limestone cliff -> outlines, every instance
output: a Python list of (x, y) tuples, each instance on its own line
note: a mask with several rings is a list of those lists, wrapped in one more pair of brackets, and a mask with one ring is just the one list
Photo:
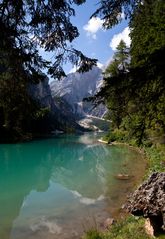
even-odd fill
[(45, 107), (49, 109), (49, 112), (46, 118), (44, 119), (43, 126), (48, 132), (58, 130), (66, 131), (79, 130), (83, 130), (83, 128), (81, 127), (76, 123), (74, 118), (72, 114), (69, 115), (67, 111), (62, 110), (60, 106), (58, 101), (53, 100), (51, 93), (50, 87), (48, 82), (49, 82), (48, 78), (46, 76), (44, 80), (37, 84), (31, 84), (29, 87), (29, 92), (32, 97), (42, 106), (40, 107)]
[(66, 107), (71, 109), (70, 110), (75, 116), (77, 118), (85, 117), (86, 115), (90, 115), (99, 117), (103, 117), (106, 111), (106, 110), (105, 106), (101, 105), (95, 108), (94, 107), (91, 102), (84, 102), (83, 99), (89, 97), (94, 96), (95, 94), (100, 88), (103, 83), (103, 81), (102, 70), (98, 67), (94, 67), (89, 71), (85, 73), (79, 73), (77, 72), (69, 74), (60, 81), (55, 80), (51, 82), (50, 87), (52, 92), (52, 96), (56, 98), (58, 97), (65, 101), (69, 105)]

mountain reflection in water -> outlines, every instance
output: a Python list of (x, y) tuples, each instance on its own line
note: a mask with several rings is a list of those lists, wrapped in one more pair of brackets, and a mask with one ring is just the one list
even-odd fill
[[(10, 145), (0, 145), (0, 238), (7, 239), (20, 239), (24, 238), (29, 239), (47, 238), (48, 239), (79, 238), (83, 231), (89, 228), (96, 225), (100, 226), (104, 220), (112, 215), (114, 208), (120, 207), (124, 200), (126, 195), (131, 189), (134, 184), (143, 174), (145, 166), (141, 156), (136, 152), (131, 150), (126, 147), (109, 146), (98, 143), (94, 135), (86, 134), (79, 136), (72, 135), (68, 136), (61, 136), (50, 139), (30, 142), (30, 143)], [(133, 180), (123, 182), (115, 179), (114, 175), (124, 171), (126, 173), (134, 175)]]

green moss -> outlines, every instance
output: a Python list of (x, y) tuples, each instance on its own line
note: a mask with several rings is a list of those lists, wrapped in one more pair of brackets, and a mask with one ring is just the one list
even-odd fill
[(144, 224), (144, 220), (142, 219), (136, 218), (132, 216), (130, 216), (124, 220), (120, 221), (112, 227), (111, 231), (106, 234), (105, 234), (103, 238), (108, 239), (149, 239), (150, 237), (145, 233)]
[(146, 147), (145, 146), (145, 150), (148, 161), (148, 165), (149, 165), (147, 174), (149, 174), (149, 175), (153, 172), (155, 171), (160, 172), (161, 172), (165, 171), (165, 145), (156, 145), (158, 146)]
[(108, 141), (109, 142), (115, 142), (113, 141), (124, 142), (128, 140), (126, 140), (128, 136), (128, 132), (126, 131), (124, 131), (120, 129), (114, 129), (114, 130), (108, 133), (104, 138), (104, 140)]
[(70, 134), (75, 133), (75, 129), (72, 127), (66, 127), (65, 129), (66, 133)]
[[(87, 233), (83, 239), (149, 239), (153, 238), (146, 234), (144, 227), (144, 219), (132, 216), (130, 216), (117, 222), (116, 224), (112, 225), (111, 229), (109, 231), (100, 233), (96, 230), (92, 230)], [(165, 235), (161, 235), (156, 238), (160, 239), (165, 239)]]
[(89, 230), (83, 238), (84, 239), (102, 239), (103, 238), (100, 232), (97, 231), (99, 230), (94, 229), (90, 229), (92, 230)]

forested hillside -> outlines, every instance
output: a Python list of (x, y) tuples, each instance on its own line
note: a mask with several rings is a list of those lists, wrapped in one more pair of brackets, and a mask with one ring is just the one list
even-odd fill
[[(130, 36), (131, 38), (131, 46), (129, 50), (123, 40), (119, 44), (111, 62), (105, 71), (104, 76), (104, 86), (96, 96), (96, 102), (104, 102), (107, 106), (109, 110), (108, 118), (112, 119), (112, 124), (110, 130), (109, 140), (127, 140), (138, 145), (151, 143), (154, 142), (163, 142), (165, 135), (165, 74), (165, 26), (165, 1), (158, 1), (152, 0), (150, 1), (143, 1), (136, 5), (132, 14), (131, 14), (129, 26), (131, 30)], [(107, 16), (107, 21), (110, 20)]]

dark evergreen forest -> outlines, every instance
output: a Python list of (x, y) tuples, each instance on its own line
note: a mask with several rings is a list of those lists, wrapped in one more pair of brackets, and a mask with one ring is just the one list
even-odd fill
[[(130, 35), (131, 39), (131, 46), (129, 50), (123, 41), (120, 42), (114, 55), (113, 60), (104, 72), (104, 85), (101, 90), (94, 99), (96, 103), (103, 102), (106, 104), (109, 110), (108, 118), (112, 120), (109, 136), (108, 137), (109, 141), (117, 140), (128, 141), (136, 145), (151, 144), (160, 141), (164, 142), (165, 132), (165, 57), (164, 59), (165, 53), (165, 2), (160, 0), (142, 1), (138, 2), (132, 11), (128, 11), (130, 20), (129, 25), (131, 31)], [(111, 26), (111, 20), (107, 7), (107, 12), (101, 10), (103, 14), (107, 13), (106, 18), (108, 26)], [(130, 10), (128, 7), (126, 10)]]

